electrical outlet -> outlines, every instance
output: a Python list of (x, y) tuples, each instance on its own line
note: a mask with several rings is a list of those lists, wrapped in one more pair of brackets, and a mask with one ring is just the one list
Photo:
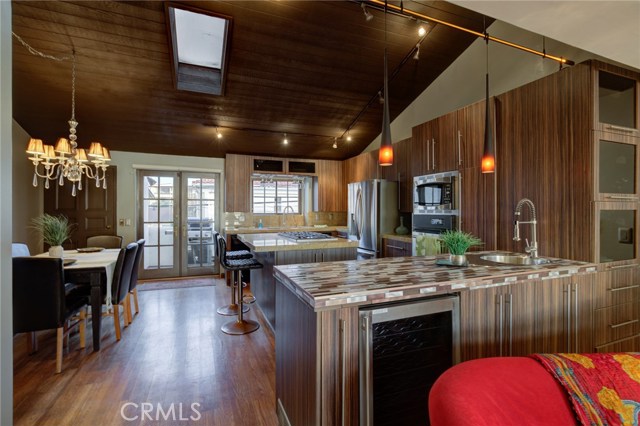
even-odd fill
[(632, 228), (625, 228), (619, 227), (618, 230), (618, 242), (620, 243), (629, 244), (633, 244)]

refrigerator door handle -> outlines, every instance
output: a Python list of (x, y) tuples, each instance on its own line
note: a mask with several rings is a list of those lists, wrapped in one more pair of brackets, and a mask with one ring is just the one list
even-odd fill
[(362, 195), (361, 188), (358, 188), (356, 193), (355, 214), (355, 220), (356, 236), (359, 241), (361, 238), (361, 219), (362, 199)]

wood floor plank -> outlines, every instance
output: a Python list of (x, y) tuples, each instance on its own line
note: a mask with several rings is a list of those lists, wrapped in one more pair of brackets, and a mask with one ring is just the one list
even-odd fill
[[(219, 279), (214, 286), (143, 291), (139, 293), (140, 312), (129, 327), (122, 329), (122, 340), (116, 343), (112, 319), (103, 319), (102, 350), (95, 354), (90, 346), (80, 350), (78, 333), (72, 334), (68, 353), (64, 354), (61, 374), (55, 375), (55, 333), (39, 332), (39, 351), (32, 355), (27, 355), (26, 338), (21, 335), (14, 338), (14, 425), (176, 425), (277, 426), (275, 407), (275, 356), (274, 337), (256, 306), (246, 316), (260, 322), (261, 328), (256, 332), (242, 336), (226, 335), (220, 331), (221, 325), (234, 318), (217, 315), (215, 309), (229, 302), (229, 288)], [(152, 404), (153, 408), (145, 418), (141, 411), (142, 403)], [(138, 417), (134, 422), (121, 417), (122, 406), (128, 403), (123, 412), (129, 418)], [(196, 420), (180, 421), (180, 414), (187, 419), (191, 416)], [(87, 327), (87, 334), (91, 334), (91, 327)]]

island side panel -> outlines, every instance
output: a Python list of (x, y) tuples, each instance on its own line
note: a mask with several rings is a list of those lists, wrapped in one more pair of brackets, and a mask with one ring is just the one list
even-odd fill
[(277, 411), (280, 425), (307, 425), (311, 426), (320, 425), (320, 392), (319, 387), (320, 379), (319, 356), (319, 327), (317, 315), (309, 305), (305, 303), (283, 285), (276, 281), (275, 288), (276, 306), (277, 304), (276, 319), (278, 326), (278, 332), (275, 337), (276, 347), (276, 393)]

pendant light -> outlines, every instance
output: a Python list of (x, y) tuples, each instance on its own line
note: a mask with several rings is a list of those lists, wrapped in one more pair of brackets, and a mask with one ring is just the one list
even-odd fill
[(388, 90), (387, 55), (387, 13), (386, 15), (387, 8), (387, 4), (385, 0), (385, 14), (384, 25), (385, 39), (384, 62), (384, 91), (383, 98), (384, 98), (382, 127), (381, 140), (381, 146), (379, 152), (379, 166), (391, 166), (393, 163), (393, 152), (390, 127), (389, 102)]
[(495, 157), (493, 139), (493, 133), (491, 127), (489, 89), (489, 59), (488, 55), (489, 45), (489, 38), (485, 27), (485, 38), (487, 46), (486, 49), (486, 88), (485, 113), (484, 149), (481, 164), (481, 173), (495, 173)]

